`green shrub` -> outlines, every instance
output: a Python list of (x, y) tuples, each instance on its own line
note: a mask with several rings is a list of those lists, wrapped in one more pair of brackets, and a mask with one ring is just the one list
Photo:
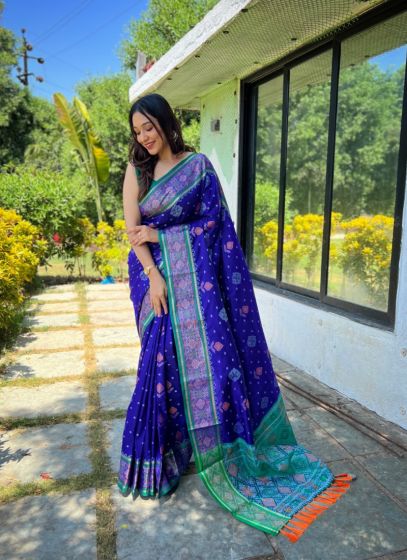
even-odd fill
[(127, 257), (130, 247), (126, 232), (125, 220), (115, 220), (112, 226), (103, 221), (97, 223), (97, 233), (94, 239), (94, 243), (96, 249), (93, 253), (92, 258), (92, 263), (102, 276), (107, 276), (112, 275), (114, 265), (118, 266), (120, 280), (124, 280), (124, 266), (127, 265)]
[(47, 249), (47, 242), (41, 238), (41, 230), (23, 219), (14, 211), (0, 208), (0, 339), (3, 343), (14, 319), (24, 301), (24, 286), (33, 280), (39, 263)]
[(49, 242), (43, 259), (47, 259), (53, 256), (72, 257), (77, 243), (77, 238), (81, 239), (82, 227), (79, 219), (85, 215), (90, 188), (78, 184), (72, 185), (70, 180), (66, 176), (49, 170), (23, 166), (9, 169), (5, 165), (0, 171), (0, 206), (6, 208), (15, 210), (23, 219), (40, 228), (43, 236)]

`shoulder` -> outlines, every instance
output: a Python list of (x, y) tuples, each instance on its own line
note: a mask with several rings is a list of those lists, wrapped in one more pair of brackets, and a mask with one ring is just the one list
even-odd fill
[(208, 170), (214, 170), (214, 168), (211, 161), (210, 160), (204, 153), (200, 152), (196, 152), (196, 157), (201, 163), (203, 169)]
[(140, 177), (142, 171), (131, 162), (128, 162), (126, 170), (126, 174), (136, 175), (136, 177)]
[(124, 182), (124, 188), (127, 192), (128, 189), (138, 195), (139, 187), (137, 178), (138, 176), (137, 171), (140, 171), (130, 162), (128, 162), (125, 173)]

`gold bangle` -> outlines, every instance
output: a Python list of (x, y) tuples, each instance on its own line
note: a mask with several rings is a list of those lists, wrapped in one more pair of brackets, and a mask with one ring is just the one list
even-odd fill
[(146, 266), (148, 267), (143, 268), (144, 273), (148, 276), (149, 276), (150, 272), (153, 267), (156, 267), (156, 265), (154, 264), (150, 265)]

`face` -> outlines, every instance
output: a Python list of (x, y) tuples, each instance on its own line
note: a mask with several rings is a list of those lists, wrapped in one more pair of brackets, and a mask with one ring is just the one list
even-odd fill
[[(132, 117), (133, 129), (136, 135), (137, 140), (151, 155), (159, 153), (166, 144), (165, 136), (162, 131), (157, 120), (151, 116), (147, 117), (143, 114), (139, 112), (135, 112)], [(162, 135), (162, 138), (158, 132), (158, 129)]]

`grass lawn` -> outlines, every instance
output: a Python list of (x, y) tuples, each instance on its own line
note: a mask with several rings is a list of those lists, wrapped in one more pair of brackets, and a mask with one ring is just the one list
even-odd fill
[[(71, 271), (65, 267), (65, 260), (60, 258), (53, 258), (49, 260), (49, 266), (42, 266), (38, 267), (38, 276), (43, 278), (56, 277), (84, 278), (93, 281), (101, 281), (102, 277), (100, 273), (92, 267), (91, 258), (91, 254), (87, 253), (80, 261), (81, 271), (79, 269), (78, 262), (75, 262), (74, 270)], [(113, 272), (112, 276), (118, 281), (126, 281), (128, 280), (128, 276), (127, 263), (122, 263), (121, 272), (119, 266), (113, 266)]]

